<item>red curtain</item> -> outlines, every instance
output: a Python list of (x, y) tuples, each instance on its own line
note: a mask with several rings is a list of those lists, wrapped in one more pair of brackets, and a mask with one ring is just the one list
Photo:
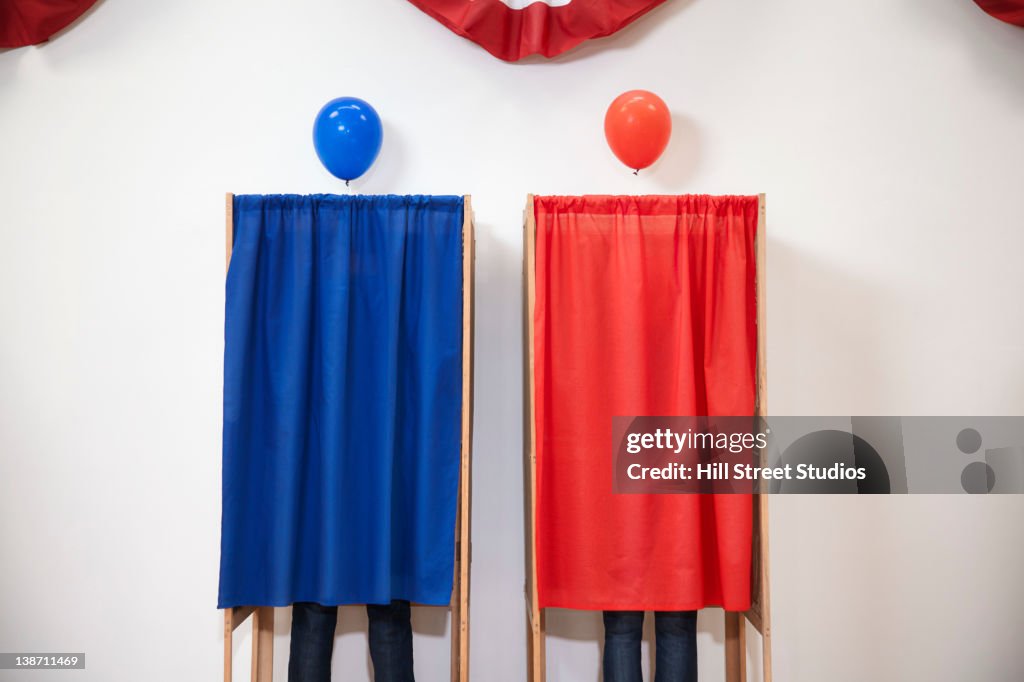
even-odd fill
[(535, 399), (537, 448), (537, 563), (540, 606), (582, 609), (647, 610), (690, 610), (718, 604), (729, 610), (746, 610), (750, 603), (752, 501), (750, 495), (612, 494), (612, 416), (649, 415), (753, 415), (756, 395), (755, 239), (758, 214), (757, 196), (536, 197)]

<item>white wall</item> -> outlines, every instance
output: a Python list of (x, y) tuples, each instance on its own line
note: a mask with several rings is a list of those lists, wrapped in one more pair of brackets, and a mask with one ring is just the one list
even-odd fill
[[(326, 99), (346, 93), (367, 98), (386, 119), (385, 146), (376, 167), (355, 189), (369, 193), (472, 193), (479, 223), (472, 657), (473, 679), (496, 682), (524, 680), (520, 346), (520, 217), (526, 193), (769, 193), (770, 405), (775, 414), (1024, 414), (1023, 268), (1024, 32), (986, 17), (970, 0), (762, 0), (674, 0), (616, 37), (585, 46), (554, 62), (501, 63), (400, 0), (307, 0), (296, 2), (108, 0), (52, 44), (0, 55), (0, 650), (85, 650), (86, 673), (34, 673), (37, 680), (216, 680), (221, 666), (221, 619), (215, 608), (218, 566), (223, 275), (223, 192), (345, 192), (320, 166), (310, 144), (311, 119)], [(1019, 634), (1024, 630), (1024, 544), (1019, 540), (1024, 498), (774, 498), (772, 504), (776, 679), (784, 682), (1024, 680)], [(606, 150), (601, 127), (604, 108), (617, 93), (636, 86), (658, 91), (675, 111), (674, 142), (656, 169), (633, 178)], [(552, 613), (549, 680), (593, 682), (598, 676), (600, 622), (592, 615)], [(447, 679), (447, 624), (436, 613), (417, 616), (417, 667), (425, 682)], [(367, 679), (363, 615), (348, 609), (336, 656), (336, 679)], [(712, 611), (701, 622), (702, 680), (721, 680), (721, 615)], [(285, 680), (288, 620), (280, 611), (276, 658), (278, 679)]]

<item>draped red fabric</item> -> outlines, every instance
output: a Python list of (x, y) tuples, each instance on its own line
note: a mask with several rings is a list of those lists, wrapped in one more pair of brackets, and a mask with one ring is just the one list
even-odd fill
[(454, 32), (479, 44), (494, 56), (507, 61), (515, 61), (534, 53), (554, 57), (589, 39), (611, 35), (666, 0), (566, 0), (550, 3), (542, 1), (511, 3), (501, 0), (409, 0), (416, 6), (442, 23)]
[(536, 225), (535, 387), (537, 478), (537, 578), (540, 607), (623, 610), (690, 610), (718, 604), (729, 610), (746, 610), (750, 603), (752, 503), (750, 495), (613, 494), (612, 417), (638, 415), (753, 415), (756, 395), (755, 239), (758, 214), (757, 196), (546, 197), (534, 197)]
[(1, 0), (0, 5), (0, 48), (13, 48), (42, 43), (77, 19), (94, 4), (97, 0)]
[(995, 17), (1005, 22), (1019, 26), (1024, 27), (1024, 0), (975, 0), (978, 5), (986, 12)]

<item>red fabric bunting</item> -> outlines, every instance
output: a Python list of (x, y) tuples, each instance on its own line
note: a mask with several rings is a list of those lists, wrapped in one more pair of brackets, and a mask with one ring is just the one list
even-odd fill
[(538, 53), (550, 58), (556, 56), (589, 39), (610, 35), (666, 0), (409, 0), (415, 5), (460, 35), (478, 43), (494, 56), (507, 61), (516, 61), (528, 55)]
[(758, 213), (758, 197), (661, 196), (655, 197), (592, 197), (536, 197), (535, 387), (537, 478), (537, 563), (540, 606), (585, 609), (639, 610), (688, 610), (719, 604), (730, 610), (746, 610), (750, 603), (752, 500), (749, 495), (613, 494), (611, 433), (613, 416), (650, 415), (753, 415), (756, 395), (755, 239)]
[(1008, 23), (1024, 27), (1024, 0), (974, 0), (984, 11), (997, 18)]
[(0, 48), (13, 48), (42, 43), (77, 19), (94, 4), (97, 0), (4, 0), (0, 5)]

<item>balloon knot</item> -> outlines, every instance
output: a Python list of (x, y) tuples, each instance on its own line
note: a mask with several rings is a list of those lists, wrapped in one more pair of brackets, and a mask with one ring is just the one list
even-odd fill
[(639, 169), (635, 169), (633, 173), (634, 176), (638, 176), (639, 172)]
[(349, 187), (350, 180), (345, 180), (345, 186), (348, 187)]

